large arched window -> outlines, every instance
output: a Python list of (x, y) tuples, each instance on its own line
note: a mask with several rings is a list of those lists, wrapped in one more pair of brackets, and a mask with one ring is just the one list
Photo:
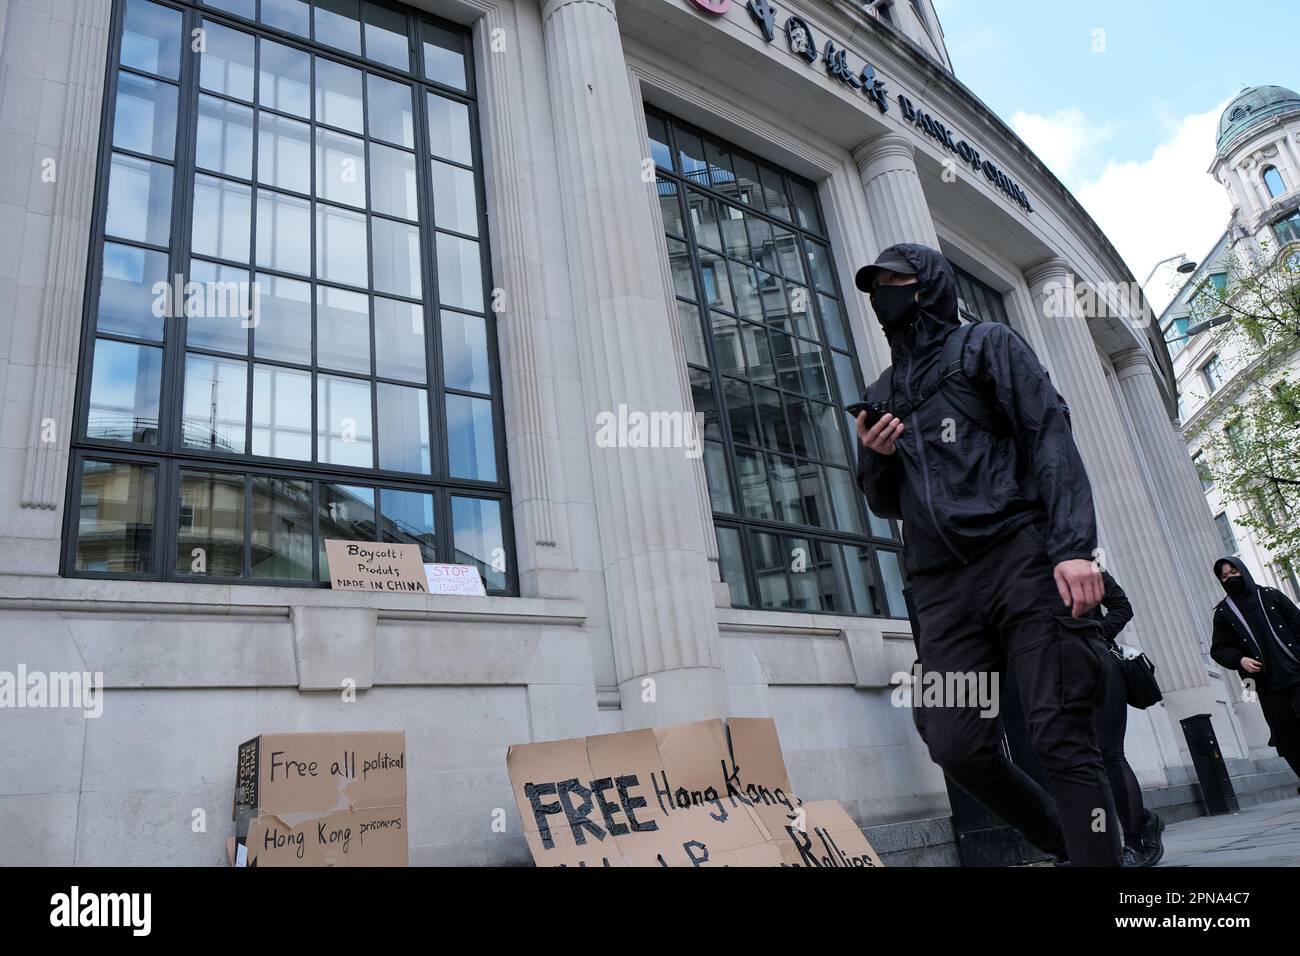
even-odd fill
[(1269, 166), (1264, 169), (1262, 174), (1263, 180), (1269, 193), (1272, 198), (1276, 198), (1284, 194), (1287, 190), (1280, 172), (1274, 166)]
[(313, 585), (328, 579), (323, 543), (326, 538), (417, 543), (427, 560), (476, 565), (493, 592), (510, 593), (514, 586), (494, 318), (491, 312), (474, 83), (467, 30), (384, 0), (117, 0), (106, 97), (66, 533), (65, 574), (115, 577)]
[(704, 416), (704, 464), (713, 510), (722, 573), (736, 606), (840, 613), (899, 618), (907, 616), (901, 592), (900, 539), (894, 523), (871, 514), (855, 483), (856, 435), (853, 421), (842, 409), (864, 392), (815, 185), (716, 138), (651, 109), (647, 123), (696, 412)]

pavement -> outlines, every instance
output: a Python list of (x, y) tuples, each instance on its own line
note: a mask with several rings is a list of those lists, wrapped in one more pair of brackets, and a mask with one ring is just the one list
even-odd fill
[(1300, 796), (1253, 806), (1234, 814), (1201, 817), (1167, 825), (1164, 833), (1165, 855), (1159, 867), (1197, 866), (1220, 867), (1300, 867)]

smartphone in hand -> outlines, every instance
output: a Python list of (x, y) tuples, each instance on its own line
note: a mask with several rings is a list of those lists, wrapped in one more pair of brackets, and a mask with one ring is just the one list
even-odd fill
[(846, 410), (855, 420), (863, 411), (867, 413), (865, 426), (868, 430), (877, 423), (888, 410), (882, 405), (874, 403), (859, 402), (846, 406)]

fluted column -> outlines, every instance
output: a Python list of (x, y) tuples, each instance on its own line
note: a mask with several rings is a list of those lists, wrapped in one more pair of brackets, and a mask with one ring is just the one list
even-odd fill
[(1171, 716), (1178, 720), (1193, 713), (1213, 712), (1208, 678), (1195, 634), (1199, 633), (1180, 595), (1182, 584), (1124, 430), (1124, 422), (1107, 382), (1087, 322), (1074, 307), (1073, 277), (1067, 262), (1053, 258), (1027, 271), (1026, 277), (1037, 305), (1037, 316), (1051, 356), (1056, 385), (1070, 404), (1073, 430), (1090, 476), (1096, 508), (1107, 533), (1104, 558), (1107, 564), (1125, 569), (1120, 582), (1131, 597), (1150, 653), (1157, 666)]
[[(1151, 497), (1161, 517), (1161, 524), (1181, 580), (1180, 592), (1201, 648), (1202, 657), (1207, 663), (1212, 627), (1212, 609), (1224, 595), (1211, 570), (1223, 549), (1194, 466), (1187, 452), (1177, 425), (1171, 421), (1160, 397), (1150, 357), (1140, 348), (1131, 348), (1110, 356), (1134, 433), (1134, 443), (1145, 464), (1152, 489)], [(1264, 747), (1269, 736), (1256, 703), (1247, 700), (1237, 674), (1225, 672), (1226, 689), (1250, 746)], [(1207, 665), (1219, 671), (1217, 663)]]
[(1222, 598), (1222, 589), (1212, 575), (1212, 565), (1222, 550), (1221, 540), (1216, 530), (1194, 465), (1160, 397), (1150, 358), (1143, 349), (1131, 348), (1111, 356), (1116, 375), (1135, 433), (1136, 444), (1151, 476), (1155, 502), (1162, 515), (1162, 523), (1174, 557), (1181, 570), (1184, 596), (1207, 651), (1211, 608)]
[[(62, 500), (67, 467), (88, 250), (87, 238), (92, 218), (97, 145), (111, 9), (110, 0), (89, 0), (71, 6), (70, 51), (67, 61), (67, 86), (56, 165), (54, 195), (39, 316), (30, 317), (37, 322), (39, 341), (33, 386), (29, 439), (23, 470), (21, 507), (35, 509), (56, 509)], [(50, 424), (57, 433), (57, 440), (48, 440)]]
[[(668, 311), (671, 301), (657, 266), (660, 236), (654, 228), (641, 177), (643, 159), (613, 0), (544, 0), (541, 4), (548, 84), (560, 176), (562, 217), (569, 251), (570, 285), (578, 331), (584, 400), (594, 442), (597, 416), (627, 406), (629, 411), (690, 413), (691, 404), (678, 375)], [(634, 728), (721, 716), (726, 712), (726, 697), (704, 530), (693, 465), (680, 448), (597, 447), (591, 455), (606, 590), (625, 727)]]
[(860, 145), (852, 151), (866, 196), (868, 217), (881, 249), (900, 242), (919, 243), (938, 249), (939, 242), (917, 171), (912, 141), (899, 134), (888, 133)]

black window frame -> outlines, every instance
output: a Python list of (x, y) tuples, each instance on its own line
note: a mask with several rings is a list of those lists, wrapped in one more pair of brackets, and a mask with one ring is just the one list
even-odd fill
[[(319, 507), (323, 485), (347, 485), (433, 494), (436, 561), (457, 564), (453, 530), (452, 497), (495, 501), (499, 509), (506, 586), (483, 580), (489, 595), (518, 596), (519, 588), (504, 416), (498, 314), (493, 294), (481, 117), (472, 29), (394, 0), (358, 1), (361, 42), (365, 43), (364, 13), (367, 5), (401, 14), (407, 22), (408, 71), (313, 40), (315, 4), (309, 4), (308, 38), (225, 10), (207, 0), (149, 0), (181, 14), (180, 55), (169, 234), (166, 246), (106, 236), (109, 173), (115, 152), (163, 163), (168, 161), (113, 147), (118, 75), (153, 76), (120, 63), (127, 0), (114, 0), (106, 41), (108, 50), (100, 126), (96, 140), (97, 168), (82, 313), (72, 439), (67, 476), (60, 570), (62, 577), (207, 584), (329, 588), (320, 573)], [(318, 395), (314, 380), (339, 373), (318, 363), (314, 321), (311, 359), (304, 365), (314, 381), (310, 399), (312, 456), (311, 462), (251, 454), (253, 375), (256, 364), (301, 369), (303, 365), (255, 355), (251, 336), (243, 356), (188, 345), (184, 316), (164, 316), (162, 341), (146, 343), (164, 350), (156, 444), (86, 437), (96, 339), (146, 342), (96, 329), (106, 241), (164, 253), (168, 260), (167, 281), (180, 274), (190, 279), (190, 261), (197, 258), (246, 270), (249, 275), (283, 276), (311, 285), (313, 305), (317, 288), (341, 288), (416, 303), (416, 296), (388, 293), (374, 288), (374, 258), (368, 247), (368, 289), (320, 277), (314, 243), (308, 275), (257, 265), (255, 204), (250, 197), (250, 260), (244, 264), (192, 251), (193, 188), (196, 177), (212, 174), (198, 167), (194, 143), (201, 94), (231, 103), (237, 100), (199, 87), (200, 55), (190, 44), (195, 31), (205, 21), (311, 54), (312, 99), (316, 61), (324, 59), (407, 86), (412, 90), (412, 130), (420, 251), (420, 306), (424, 314), (425, 382), (400, 381), (377, 374), (375, 317), (370, 320), (371, 371), (353, 380), (371, 383), (372, 468), (316, 461)], [(151, 574), (101, 572), (76, 569), (81, 470), (86, 460), (126, 461), (156, 468)], [(453, 478), (448, 467), (446, 405), (448, 396), (486, 397), (445, 385), (441, 317), (445, 310), (484, 319), (485, 327), (496, 480)], [(234, 576), (182, 574), (175, 569), (182, 471), (194, 469), (245, 474), (244, 575)], [(255, 474), (312, 483), (313, 560), (311, 580), (251, 577), (252, 479)], [(204, 353), (247, 364), (244, 427), (249, 454), (185, 447), (181, 433), (186, 353)], [(427, 103), (430, 93), (464, 104), (468, 110), (471, 163), (477, 202), (477, 236), (437, 226), (433, 213), (432, 161), (469, 169), (463, 162), (432, 154)], [(428, 416), (429, 474), (404, 472), (378, 467), (378, 386), (386, 382), (424, 389)], [(481, 312), (439, 302), (436, 236), (446, 233), (478, 242), (483, 301)], [(426, 78), (423, 43), (425, 23), (461, 36), (465, 70), (465, 89)], [(288, 117), (325, 131), (337, 130), (313, 114), (307, 120), (259, 102), (261, 42), (255, 42), (253, 101), (238, 101), (253, 112), (251, 179), (221, 172), (222, 179), (265, 190), (258, 177), (259, 114)], [(373, 141), (368, 122), (364, 132), (340, 130), (361, 140), (367, 165), (365, 190), (370, 191), (370, 145)], [(307, 196), (314, 235), (317, 202), (350, 210), (312, 190)], [(361, 214), (397, 222), (408, 221), (376, 210), (367, 202)], [(298, 193), (270, 184), (275, 194), (297, 197)], [(316, 159), (313, 145), (310, 159), (314, 184)]]
[[(881, 550), (895, 554), (901, 580), (906, 587), (907, 575), (902, 556), (902, 535), (897, 521), (870, 515), (862, 492), (853, 484), (852, 502), (867, 533), (862, 535), (837, 529), (754, 517), (745, 513), (731, 416), (725, 412), (725, 391), (711, 321), (696, 230), (685, 198), (689, 189), (729, 206), (743, 206), (745, 217), (753, 216), (792, 233), (798, 239), (810, 297), (809, 316), (824, 357), (829, 406), (840, 411), (866, 391), (838, 271), (834, 267), (833, 246), (816, 184), (765, 158), (647, 103), (645, 109), (647, 119), (664, 124), (672, 169), (655, 165), (657, 180), (675, 184), (683, 237), (690, 255), (695, 301), (705, 328), (701, 329), (709, 365), (707, 370), (688, 361), (689, 370), (708, 373), (735, 512), (712, 511), (715, 530), (737, 532), (749, 601), (743, 602), (733, 587), (733, 607), (779, 613), (802, 613), (890, 620), (906, 619), (902, 608), (895, 615), (877, 555)], [(870, 555), (870, 586), (876, 594), (883, 613), (870, 615), (853, 609), (854, 597), (850, 590), (839, 596), (848, 604), (843, 610), (762, 604), (753, 533), (775, 535), (780, 541), (795, 540), (859, 548)], [(782, 175), (789, 220), (770, 214), (765, 207), (747, 204), (679, 170), (678, 131), (700, 138), (707, 154), (712, 141), (729, 153)], [(825, 319), (815, 277), (808, 273), (807, 241), (825, 250), (835, 298), (843, 316), (844, 348), (834, 346), (826, 333)], [(740, 443), (741, 452), (761, 454), (765, 459), (773, 457), (817, 464), (823, 473), (836, 465), (831, 458), (776, 451), (760, 443)], [(854, 419), (841, 411), (838, 418), (848, 472), (853, 477), (858, 452)], [(812, 196), (822, 233), (802, 225), (791, 187), (796, 182)], [(836, 354), (844, 355), (850, 362), (858, 395), (843, 397), (833, 361)], [(786, 394), (811, 403), (821, 400), (785, 389), (779, 382), (763, 386), (781, 393), (783, 414)], [(847, 550), (841, 550), (837, 566), (846, 577), (857, 572), (849, 564)], [(889, 526), (891, 538), (872, 534), (873, 519)], [(822, 482), (829, 509), (835, 505), (829, 483)], [(723, 247), (717, 251), (723, 260), (739, 261)], [(754, 387), (747, 375), (727, 378)], [(681, 302), (674, 289), (672, 308)], [(820, 437), (808, 439), (810, 444), (820, 445)]]
[[(994, 322), (1012, 327), (1005, 301), (1005, 294), (953, 263), (960, 304), (965, 302), (965, 308), (960, 309), (961, 318), (971, 323)], [(981, 305), (992, 307), (993, 315), (986, 314)]]

